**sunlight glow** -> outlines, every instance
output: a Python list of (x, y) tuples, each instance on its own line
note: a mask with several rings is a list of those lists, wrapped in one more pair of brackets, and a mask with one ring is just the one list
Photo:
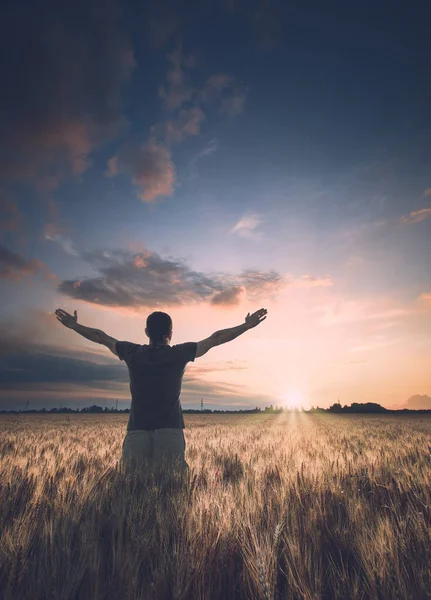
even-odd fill
[(283, 404), (286, 408), (291, 409), (295, 409), (302, 408), (304, 404), (305, 399), (303, 394), (299, 390), (295, 388), (290, 388), (282, 397)]

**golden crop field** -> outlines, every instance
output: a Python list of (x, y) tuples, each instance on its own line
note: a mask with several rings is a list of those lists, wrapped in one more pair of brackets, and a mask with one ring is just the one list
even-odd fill
[(146, 472), (140, 476), (124, 473), (118, 463), (128, 415), (5, 415), (0, 418), (1, 495), (0, 516), (0, 596), (2, 600), (91, 600), (310, 599), (431, 599), (431, 419), (426, 417), (339, 415), (294, 413), (281, 415), (212, 415), (186, 416), (186, 457), (190, 467), (186, 477), (168, 472)]

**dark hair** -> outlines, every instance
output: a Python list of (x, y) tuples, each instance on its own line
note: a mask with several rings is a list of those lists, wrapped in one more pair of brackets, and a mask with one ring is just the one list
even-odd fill
[(172, 330), (172, 320), (170, 316), (166, 313), (160, 311), (156, 311), (149, 315), (146, 322), (147, 331), (151, 342), (157, 343), (164, 342), (171, 332)]

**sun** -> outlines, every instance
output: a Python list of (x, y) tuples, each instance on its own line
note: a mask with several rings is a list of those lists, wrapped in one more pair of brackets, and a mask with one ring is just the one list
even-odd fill
[(291, 409), (298, 409), (303, 407), (304, 401), (304, 395), (300, 391), (295, 388), (290, 388), (282, 397), (283, 403), (286, 408)]

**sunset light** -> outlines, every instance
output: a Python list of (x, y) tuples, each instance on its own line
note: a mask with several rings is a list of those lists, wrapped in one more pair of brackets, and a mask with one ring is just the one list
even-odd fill
[(330, 600), (431, 600), (431, 154), (430, 3), (257, 0), (41, 0), (6, 0), (0, 23), (3, 52), (0, 103), (0, 561), (0, 600)]
[[(113, 0), (114, 8), (100, 11), (92, 0), (82, 3), (58, 3), (46, 10), (30, 7), (26, 30), (16, 7), (16, 35), (6, 24), (3, 39), (8, 60), (2, 82), (7, 94), (0, 98), (0, 141), (5, 149), (0, 170), (0, 274), (2, 351), (0, 369), (0, 409), (82, 407), (91, 402), (106, 408), (131, 406), (127, 366), (107, 349), (60, 327), (54, 311), (78, 312), (78, 326), (95, 328), (120, 341), (146, 345), (145, 320), (154, 311), (166, 311), (173, 323), (172, 345), (203, 340), (217, 331), (242, 325), (247, 314), (265, 307), (269, 316), (259, 327), (191, 362), (183, 378), (182, 407), (197, 410), (202, 404), (213, 409), (318, 406), (327, 409), (339, 395), (345, 404), (374, 401), (388, 408), (431, 408), (431, 197), (429, 107), (425, 101), (428, 66), (416, 62), (427, 53), (408, 44), (426, 43), (426, 34), (402, 40), (408, 47), (402, 51), (395, 17), (389, 33), (381, 34), (353, 21), (352, 44), (346, 20), (331, 19), (317, 2), (315, 22), (305, 15), (291, 16), (288, 2), (271, 0), (188, 3), (160, 0), (121, 10), (123, 0)], [(291, 35), (296, 17), (305, 37)], [(323, 30), (309, 37), (319, 23)]]
[(282, 396), (283, 402), (283, 406), (289, 409), (298, 409), (305, 408), (304, 404), (305, 402), (305, 398), (303, 394), (297, 389), (291, 388)]

